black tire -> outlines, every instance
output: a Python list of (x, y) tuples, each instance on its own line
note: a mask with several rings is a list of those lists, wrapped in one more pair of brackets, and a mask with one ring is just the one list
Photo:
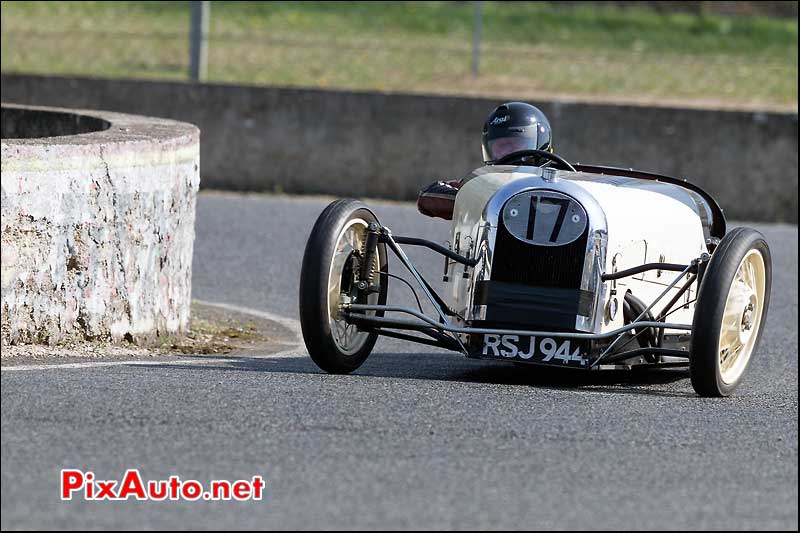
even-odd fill
[[(721, 397), (730, 395), (739, 384), (758, 346), (766, 321), (771, 289), (771, 256), (768, 244), (762, 234), (750, 228), (736, 228), (725, 236), (714, 251), (704, 274), (698, 294), (694, 316), (690, 358), (690, 375), (693, 388), (700, 396)], [(734, 379), (724, 380), (720, 357), (720, 346), (723, 317), (731, 288), (740, 265), (749, 252), (754, 250), (762, 255), (763, 263), (763, 295), (756, 312), (755, 322), (748, 318), (745, 323), (754, 324), (757, 329), (746, 359)]]
[[(299, 293), (299, 305), (301, 328), (306, 346), (311, 357), (319, 368), (329, 373), (350, 373), (360, 367), (371, 353), (378, 335), (374, 333), (361, 332), (357, 349), (349, 353), (338, 344), (331, 327), (328, 301), (329, 275), (334, 259), (337, 242), (345, 227), (352, 221), (360, 219), (368, 223), (378, 223), (377, 217), (362, 202), (351, 199), (342, 199), (332, 203), (320, 214), (307, 241), (302, 264)], [(377, 303), (386, 304), (388, 276), (376, 274), (380, 289), (377, 295)], [(378, 262), (382, 273), (387, 272), (387, 251), (384, 244), (378, 244)]]

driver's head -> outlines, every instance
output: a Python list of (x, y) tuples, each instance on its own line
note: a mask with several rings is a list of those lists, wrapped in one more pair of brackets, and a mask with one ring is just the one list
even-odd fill
[[(493, 164), (499, 159), (511, 153), (532, 149), (544, 150), (552, 152), (552, 132), (548, 119), (539, 109), (529, 104), (520, 102), (509, 102), (499, 106), (489, 115), (483, 127), (482, 144), (484, 160), (486, 164)], [(542, 164), (547, 160), (533, 158), (533, 164)]]

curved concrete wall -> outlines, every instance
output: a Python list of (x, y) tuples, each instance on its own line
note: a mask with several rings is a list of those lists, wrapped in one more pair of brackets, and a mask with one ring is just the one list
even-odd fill
[(2, 106), (0, 124), (3, 139), (29, 139), (97, 132), (109, 129), (112, 125), (108, 121), (98, 117), (80, 114), (73, 112), (60, 112), (47, 109), (40, 109), (28, 107), (9, 106)]
[(188, 326), (191, 292), (191, 271), (196, 193), (199, 185), (199, 130), (190, 124), (114, 113), (45, 108), (27, 108), (2, 104), (2, 343), (46, 342), (51, 344), (73, 338), (126, 339), (145, 342), (160, 334), (178, 332)]

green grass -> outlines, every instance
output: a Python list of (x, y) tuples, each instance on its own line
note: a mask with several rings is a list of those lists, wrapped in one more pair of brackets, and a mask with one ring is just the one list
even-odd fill
[[(797, 105), (797, 20), (657, 13), (643, 7), (623, 9), (601, 4), (565, 8), (537, 2), (484, 2), (484, 32), (481, 76), (475, 79), (470, 74), (473, 10), (470, 2), (211, 2), (211, 32), (209, 46), (209, 80), (221, 82), (490, 95), (526, 98), (561, 96), (784, 107)], [(2, 71), (177, 79), (187, 78), (189, 13), (188, 2), (2, 2)]]

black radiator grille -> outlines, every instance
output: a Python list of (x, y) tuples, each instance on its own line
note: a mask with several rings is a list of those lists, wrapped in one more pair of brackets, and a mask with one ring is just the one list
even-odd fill
[(491, 275), (492, 280), (542, 287), (554, 287), (576, 289), (580, 288), (586, 252), (588, 229), (576, 240), (563, 246), (540, 246), (524, 242), (511, 235), (505, 227), (501, 217), (498, 227), (493, 259)]

